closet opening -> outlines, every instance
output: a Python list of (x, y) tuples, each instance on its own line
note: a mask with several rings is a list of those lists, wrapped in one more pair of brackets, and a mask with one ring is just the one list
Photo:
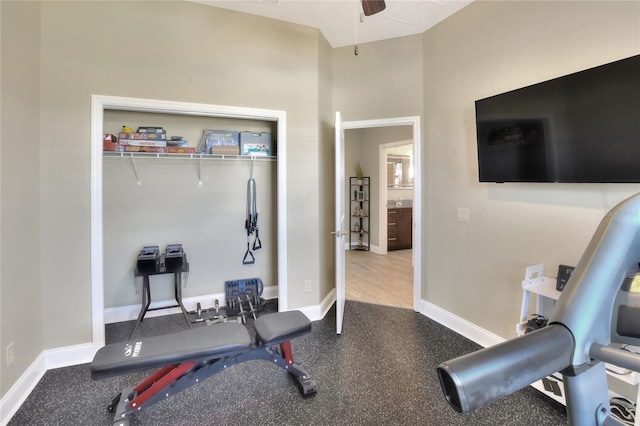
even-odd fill
[[(140, 284), (133, 276), (137, 251), (145, 245), (183, 244), (190, 264), (190, 270), (183, 300), (187, 308), (201, 298), (211, 299), (223, 293), (224, 281), (263, 275), (266, 298), (278, 298), (279, 310), (287, 310), (287, 279), (286, 165), (286, 113), (282, 111), (95, 95), (92, 99), (91, 176), (91, 254), (92, 318), (93, 344), (95, 351), (105, 343), (104, 323), (129, 320), (140, 308)], [(277, 143), (277, 155), (270, 158), (231, 156), (225, 158), (203, 155), (109, 155), (103, 155), (103, 135), (127, 125), (127, 120), (137, 125), (148, 120), (167, 123), (175, 133), (188, 137), (191, 146), (196, 146), (203, 128), (211, 126), (216, 128), (233, 127), (243, 130), (272, 133)], [(241, 263), (247, 239), (243, 234), (247, 181), (252, 174), (262, 190), (259, 202), (261, 231), (273, 243), (256, 252), (256, 265), (245, 266)], [(151, 300), (169, 300), (173, 286), (159, 282)], [(236, 239), (233, 225), (237, 222), (239, 230)], [(211, 243), (217, 238), (221, 239), (220, 245)], [(237, 256), (237, 263), (228, 257)], [(172, 280), (169, 275), (160, 279)]]

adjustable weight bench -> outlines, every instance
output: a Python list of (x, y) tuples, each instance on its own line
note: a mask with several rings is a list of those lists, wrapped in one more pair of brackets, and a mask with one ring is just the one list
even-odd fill
[(114, 425), (125, 426), (135, 413), (182, 390), (238, 363), (254, 360), (266, 360), (286, 370), (296, 381), (304, 397), (316, 394), (316, 384), (302, 367), (294, 363), (290, 340), (311, 331), (311, 321), (298, 310), (264, 315), (254, 322), (256, 338), (253, 342), (247, 330), (242, 324), (226, 323), (200, 327), (168, 335), (130, 340), (105, 346), (97, 352), (90, 366), (91, 376), (93, 380), (126, 374), (145, 369), (163, 367), (135, 386), (126, 388), (108, 405), (109, 411), (114, 412)]

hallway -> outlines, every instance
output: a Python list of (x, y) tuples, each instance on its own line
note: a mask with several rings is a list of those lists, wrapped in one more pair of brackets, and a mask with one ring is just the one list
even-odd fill
[(412, 249), (405, 250), (389, 251), (387, 255), (378, 255), (371, 252), (346, 250), (346, 296), (347, 300), (357, 301), (367, 303), (413, 309), (413, 282)]

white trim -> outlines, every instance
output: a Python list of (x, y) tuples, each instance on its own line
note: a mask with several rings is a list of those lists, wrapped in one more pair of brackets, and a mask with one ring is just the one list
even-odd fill
[(325, 297), (322, 302), (318, 305), (309, 306), (295, 309), (300, 311), (304, 313), (311, 321), (317, 321), (323, 319), (327, 313), (331, 308), (336, 301), (336, 290), (334, 287)]
[(41, 353), (31, 365), (27, 369), (2, 398), (0, 401), (0, 425), (6, 425), (11, 419), (47, 371), (44, 353)]
[(421, 259), (422, 255), (421, 224), (422, 213), (421, 190), (422, 184), (421, 171), (422, 167), (421, 150), (421, 131), (420, 122), (421, 120), (419, 116), (412, 116), (408, 117), (392, 118), (370, 120), (354, 121), (346, 121), (342, 123), (344, 130), (408, 125), (412, 126), (413, 134), (414, 185), (413, 208), (413, 248), (412, 253), (413, 257), (412, 261), (413, 265), (413, 303), (414, 311), (420, 312), (421, 308)]
[(386, 207), (388, 195), (387, 194), (387, 185), (382, 183), (387, 181), (387, 169), (386, 165), (387, 157), (385, 146), (388, 144), (381, 144), (378, 148), (378, 155), (379, 163), (378, 167), (379, 173), (379, 193), (378, 218), (379, 216), (378, 226), (379, 243), (381, 254), (387, 254), (388, 248), (388, 221)]
[[(141, 308), (141, 304), (131, 305), (104, 309), (104, 316), (105, 324), (135, 320), (138, 316)], [(208, 309), (213, 305), (213, 301), (217, 299), (221, 307), (226, 306), (225, 293), (219, 293), (183, 298), (183, 304), (188, 312), (196, 309), (199, 302), (203, 309)], [(148, 311), (144, 318), (160, 317), (165, 315), (180, 314), (181, 310), (178, 307)], [(278, 286), (270, 286), (264, 288), (262, 297), (268, 300), (278, 298)], [(150, 308), (155, 308), (176, 303), (172, 300), (161, 301), (151, 302)]]
[(104, 287), (103, 274), (104, 270), (103, 259), (103, 218), (102, 191), (103, 185), (102, 154), (103, 124), (104, 110), (107, 100), (97, 96), (92, 96), (91, 123), (91, 250), (91, 278), (92, 300), (92, 339), (96, 351), (105, 344), (105, 336), (103, 310), (104, 306)]
[(412, 240), (413, 258), (414, 280), (414, 310), (417, 311), (421, 305), (421, 291), (422, 239), (421, 227), (422, 223), (422, 179), (421, 136), (420, 117), (412, 117), (411, 119), (413, 126), (413, 158), (414, 180), (414, 192), (412, 205), (413, 231)]
[(287, 234), (287, 180), (286, 173), (287, 169), (286, 146), (287, 123), (286, 122), (286, 112), (282, 111), (272, 111), (276, 114), (277, 126), (277, 211), (277, 231), (278, 253), (277, 257), (278, 265), (278, 297), (279, 301), (278, 306), (280, 311), (286, 311), (288, 304), (288, 276), (287, 272), (288, 265), (287, 261), (288, 255)]
[[(370, 245), (369, 248), (371, 252), (377, 254), (384, 255), (387, 253), (383, 253), (380, 248), (379, 246), (374, 245)], [(345, 242), (345, 244), (343, 246), (345, 251), (349, 250), (350, 248), (349, 242)], [(353, 242), (352, 245), (357, 246), (358, 244), (357, 242)]]
[(87, 363), (91, 361), (96, 352), (93, 342), (70, 346), (44, 350), (25, 371), (9, 390), (0, 401), (0, 425), (6, 425), (11, 419), (48, 370)]
[(384, 253), (381, 249), (380, 246), (374, 245), (370, 245), (370, 251), (373, 253), (380, 255), (385, 255), (387, 254), (386, 251)]
[(423, 299), (420, 313), (437, 322), (457, 333), (471, 340), (484, 347), (488, 347), (505, 341), (505, 339), (478, 326), (429, 302)]
[(87, 344), (82, 344), (52, 349), (48, 349), (43, 352), (46, 366), (46, 370), (54, 369), (87, 363), (91, 362), (95, 354), (94, 348), (92, 343), (85, 343)]
[(202, 104), (146, 99), (97, 95), (92, 95), (91, 100), (91, 278), (92, 300), (92, 338), (95, 351), (105, 343), (104, 328), (105, 320), (104, 316), (103, 247), (103, 216), (102, 195), (103, 181), (102, 158), (103, 119), (105, 109), (162, 113), (254, 119), (277, 122), (278, 155), (277, 160), (277, 193), (278, 275), (279, 309), (285, 311), (288, 305), (287, 293), (287, 220), (286, 165), (286, 111)]

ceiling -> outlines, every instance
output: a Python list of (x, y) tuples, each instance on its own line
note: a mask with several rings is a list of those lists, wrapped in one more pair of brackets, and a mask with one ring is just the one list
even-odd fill
[(386, 9), (372, 16), (364, 17), (364, 22), (359, 22), (362, 9), (359, 0), (192, 0), (198, 3), (318, 28), (333, 48), (375, 41), (422, 33), (472, 2), (474, 0), (386, 0)]

